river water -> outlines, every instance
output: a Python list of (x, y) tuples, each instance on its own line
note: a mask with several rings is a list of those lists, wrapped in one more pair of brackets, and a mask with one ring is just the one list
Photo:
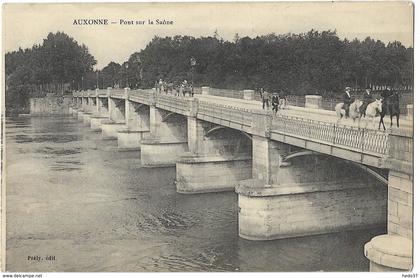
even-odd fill
[[(21, 117), (6, 119), (7, 243), (7, 271), (81, 271), (120, 271), (124, 272), (141, 271), (369, 271), (369, 262), (363, 255), (363, 245), (376, 235), (386, 233), (385, 229), (372, 229), (299, 238), (259, 242), (250, 241), (239, 238), (237, 224), (237, 195), (233, 192), (186, 195), (176, 193), (174, 182), (176, 168), (141, 168), (139, 164), (139, 152), (119, 152), (115, 140), (101, 140), (101, 136), (70, 117)], [(43, 259), (36, 261), (36, 255)]]

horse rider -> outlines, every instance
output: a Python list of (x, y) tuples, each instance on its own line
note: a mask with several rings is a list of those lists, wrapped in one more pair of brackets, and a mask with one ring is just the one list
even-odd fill
[(388, 100), (388, 98), (390, 98), (393, 94), (393, 93), (390, 88), (389, 86), (381, 93), (381, 98), (382, 96), (383, 100)]
[(350, 93), (351, 89), (350, 87), (346, 87), (345, 89), (345, 93), (342, 95), (343, 99), (343, 109), (345, 109), (345, 116), (346, 118), (349, 117), (349, 111), (350, 105), (354, 100)]
[(272, 97), (272, 109), (274, 113), (274, 115), (276, 115), (278, 111), (278, 107), (280, 102), (279, 101), (279, 95), (278, 93), (274, 93)]
[(363, 94), (362, 100), (363, 98), (363, 103), (361, 107), (360, 108), (360, 114), (365, 116), (366, 111), (367, 107), (371, 102), (372, 104), (373, 98), (371, 92), (371, 88), (369, 87), (368, 86)]

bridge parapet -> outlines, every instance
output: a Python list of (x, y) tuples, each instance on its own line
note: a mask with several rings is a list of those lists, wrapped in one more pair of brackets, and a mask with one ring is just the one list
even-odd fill
[(87, 96), (90, 97), (96, 97), (96, 91), (94, 90), (88, 90), (87, 92)]
[(359, 129), (355, 127), (338, 125), (330, 123), (316, 121), (303, 118), (287, 116), (281, 116), (273, 119), (271, 138), (276, 140), (319, 152), (339, 157), (356, 162), (382, 168), (387, 168), (383, 162), (387, 158), (389, 149), (389, 134), (386, 132), (367, 129)]
[(252, 111), (248, 109), (231, 106), (218, 104), (213, 103), (204, 101), (199, 101), (197, 117), (201, 119), (210, 121), (211, 122), (232, 127), (232, 128), (241, 130), (250, 128), (252, 124)]
[(156, 94), (156, 106), (160, 108), (164, 109), (181, 114), (185, 115), (189, 115), (190, 107), (188, 99), (180, 97), (168, 95), (158, 94)]
[(130, 91), (128, 98), (132, 101), (141, 103), (149, 105), (152, 105), (154, 102), (154, 94), (148, 90), (139, 90), (141, 89), (137, 90)]
[(115, 89), (111, 91), (111, 97), (114, 98), (124, 99), (125, 97), (124, 98), (125, 94), (125, 90), (123, 89)]
[(101, 89), (99, 90), (98, 91), (98, 97), (106, 97), (107, 95), (107, 90), (105, 89)]
[(411, 175), (413, 174), (413, 150), (414, 144), (412, 131), (396, 130), (391, 130), (389, 137), (389, 154), (387, 159), (385, 163), (387, 168)]

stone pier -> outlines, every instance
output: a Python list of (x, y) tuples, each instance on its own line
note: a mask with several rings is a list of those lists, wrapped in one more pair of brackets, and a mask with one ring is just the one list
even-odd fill
[(406, 132), (399, 130), (393, 130), (389, 136), (389, 144), (391, 152), (386, 162), (387, 166), (391, 169), (388, 176), (388, 189), (387, 234), (374, 237), (371, 241), (366, 244), (364, 249), (365, 255), (370, 261), (370, 271), (374, 272), (381, 271), (410, 271), (413, 266), (413, 136), (412, 132)]
[(125, 99), (115, 98), (111, 97), (110, 90), (108, 90), (108, 99), (107, 104), (108, 102), (109, 120), (107, 121), (103, 121), (101, 125), (102, 133), (102, 139), (118, 139), (118, 132), (123, 130), (126, 128), (125, 123)]
[(176, 162), (176, 188), (178, 193), (205, 193), (210, 192), (233, 191), (238, 181), (248, 179), (251, 172), (252, 158), (247, 154), (243, 154), (241, 155), (232, 155), (228, 156), (214, 155), (215, 156), (207, 155), (203, 156), (193, 155), (187, 155), (183, 157)]
[(90, 126), (93, 131), (102, 131), (102, 124), (109, 122), (110, 116), (110, 114), (108, 110), (108, 98), (103, 97), (99, 97), (98, 90), (96, 92), (96, 101), (94, 109), (95, 111), (92, 116), (91, 114)]
[(250, 179), (252, 173), (251, 140), (245, 135), (239, 131), (227, 128), (206, 122), (193, 117), (188, 117), (188, 146), (189, 152), (176, 162), (176, 180), (177, 192), (182, 193), (198, 193), (228, 191), (233, 191), (240, 180)]
[(187, 126), (187, 120), (185, 116), (178, 114), (168, 112), (154, 106), (150, 106), (149, 110), (150, 114), (150, 138), (141, 141), (141, 164), (146, 167), (169, 166), (175, 166), (176, 162), (184, 153), (188, 151)]
[(319, 234), (354, 229), (379, 226), (385, 226), (387, 207), (386, 199), (387, 193), (387, 187), (366, 172), (361, 172), (358, 166), (342, 160), (271, 140), (267, 127), (270, 123), (270, 118), (262, 114), (256, 117), (253, 125), (252, 146), (252, 179), (239, 182), (236, 191), (238, 193), (239, 235), (244, 238), (252, 240), (269, 240)]
[(125, 88), (125, 129), (118, 131), (117, 137), (118, 141), (118, 148), (121, 150), (136, 150), (140, 149), (142, 141), (150, 136), (150, 111), (148, 105), (136, 103), (129, 100), (129, 88)]

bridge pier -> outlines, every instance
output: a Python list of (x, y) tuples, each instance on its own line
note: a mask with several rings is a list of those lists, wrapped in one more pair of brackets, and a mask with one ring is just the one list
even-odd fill
[(108, 100), (108, 98), (99, 97), (97, 92), (96, 99), (95, 113), (91, 116), (90, 122), (90, 126), (93, 131), (101, 131), (102, 129), (102, 124), (109, 122)]
[(122, 150), (140, 149), (142, 140), (150, 136), (150, 121), (149, 117), (150, 113), (149, 107), (143, 104), (140, 104), (130, 101), (128, 97), (129, 95), (129, 90), (130, 89), (126, 88), (125, 113), (126, 125), (125, 129), (118, 131), (117, 137), (118, 141), (118, 148)]
[(270, 133), (271, 119), (266, 114), (254, 115), (252, 127), (252, 160), (252, 179), (241, 181), (237, 187), (238, 199), (239, 236), (251, 240), (269, 240), (311, 235), (385, 225), (386, 221), (386, 200), (387, 188), (378, 181), (360, 170), (357, 166), (342, 160), (271, 140)]
[(108, 90), (108, 101), (109, 121), (103, 121), (101, 125), (102, 133), (102, 139), (118, 139), (118, 132), (125, 129), (125, 99), (112, 98)]
[(91, 116), (93, 116), (94, 113), (96, 109), (95, 108), (95, 102), (91, 96), (89, 90), (86, 94), (86, 101), (84, 111), (82, 117), (83, 125), (86, 126), (90, 126)]
[(74, 100), (74, 107), (72, 111), (72, 113), (73, 117), (78, 118), (78, 113), (81, 109), (82, 103), (82, 98), (78, 97), (75, 97)]
[[(244, 238), (252, 240), (268, 240), (311, 235), (371, 227), (384, 226), (386, 222), (386, 187), (366, 174), (361, 174), (359, 169), (329, 157), (308, 156), (294, 159), (278, 169), (277, 173), (271, 173), (271, 184), (259, 178), (243, 181), (237, 187), (239, 211), (239, 235)], [(266, 167), (268, 174), (270, 167)]]
[(387, 234), (375, 237), (365, 245), (364, 250), (365, 255), (370, 261), (370, 271), (374, 272), (379, 271), (410, 271), (413, 266), (412, 256), (413, 254), (413, 156), (413, 133), (394, 130), (389, 135), (389, 143), (390, 151), (389, 156), (386, 162), (386, 166), (391, 169), (388, 176), (388, 209)]
[(85, 111), (84, 113), (83, 109), (83, 107), (81, 110), (80, 108), (77, 112), (77, 117), (78, 121), (79, 121), (83, 122), (84, 116)]
[(187, 128), (187, 119), (182, 115), (168, 112), (160, 109), (153, 105), (151, 105), (149, 109), (150, 113), (150, 137), (146, 139), (141, 139), (141, 164), (146, 167), (175, 166), (176, 162), (180, 157), (183, 154), (188, 151)]
[(176, 163), (176, 182), (177, 192), (182, 193), (192, 193), (215, 192), (234, 190), (236, 184), (241, 180), (247, 179), (251, 177), (251, 141), (238, 131), (223, 127), (200, 120), (194, 117), (188, 117), (188, 144), (189, 152), (181, 157)]

